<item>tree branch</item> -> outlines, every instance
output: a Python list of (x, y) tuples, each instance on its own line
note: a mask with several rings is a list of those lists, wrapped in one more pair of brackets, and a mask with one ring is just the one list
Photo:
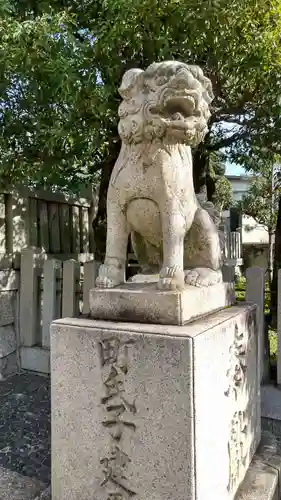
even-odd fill
[(232, 136), (223, 139), (213, 144), (206, 145), (206, 149), (208, 149), (210, 151), (216, 151), (222, 148), (224, 148), (230, 146), (235, 142), (238, 140), (248, 136), (248, 133), (246, 132), (242, 133), (233, 134)]

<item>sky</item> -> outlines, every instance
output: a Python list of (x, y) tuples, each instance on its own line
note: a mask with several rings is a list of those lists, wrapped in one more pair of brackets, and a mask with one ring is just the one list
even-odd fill
[[(224, 137), (230, 137), (235, 133), (239, 132), (240, 127), (236, 124), (235, 124), (228, 122), (222, 122), (217, 125), (219, 133), (225, 132), (224, 133)], [(247, 175), (244, 169), (240, 166), (230, 162), (226, 161), (226, 168), (225, 175), (236, 175), (238, 176), (243, 175)], [(227, 156), (227, 151), (221, 150), (226, 153), (226, 158)], [(213, 126), (216, 127), (216, 124)]]
[(236, 176), (242, 175), (246, 175), (246, 173), (244, 169), (240, 166), (232, 163), (228, 163), (227, 161), (226, 166), (225, 176), (226, 175), (238, 175)]

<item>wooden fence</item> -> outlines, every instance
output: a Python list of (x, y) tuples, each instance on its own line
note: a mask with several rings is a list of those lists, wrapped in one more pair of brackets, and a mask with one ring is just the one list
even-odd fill
[(21, 368), (45, 372), (49, 372), (50, 323), (55, 319), (66, 317), (76, 317), (80, 315), (89, 313), (89, 290), (94, 287), (98, 265), (92, 260), (84, 262), (71, 259), (63, 262), (57, 259), (46, 259), (29, 247), (21, 252), (19, 300), (19, 331)]
[[(13, 290), (16, 294), (18, 307), (15, 320), (15, 327), (18, 332), (19, 355), (22, 368), (42, 372), (49, 372), (49, 353), (50, 339), (49, 334), (51, 322), (55, 319), (66, 317), (75, 317), (89, 313), (89, 290), (94, 287), (98, 266), (91, 254), (80, 254), (77, 258), (64, 260), (66, 254), (58, 255), (59, 258), (54, 258), (38, 248), (29, 247), (20, 252), (20, 260), (13, 270), (17, 279), (13, 281), (13, 289), (3, 285), (1, 290), (5, 292)], [(130, 263), (128, 269), (127, 276), (134, 274), (137, 270), (138, 264)], [(18, 283), (16, 291), (14, 283)], [(3, 277), (6, 271), (1, 271)], [(235, 240), (231, 234), (229, 238)]]
[(224, 248), (223, 252), (225, 261), (234, 260), (232, 261), (237, 261), (237, 265), (241, 265), (242, 263), (242, 250), (241, 233), (237, 231), (238, 232), (230, 232), (225, 234), (225, 241)]
[[(99, 265), (93, 261), (79, 262), (72, 259), (64, 262), (54, 259), (43, 260), (33, 249), (26, 249), (21, 253), (20, 284), (18, 289), (19, 299), (19, 312), (18, 316), (21, 368), (49, 373), (50, 324), (55, 318), (72, 317), (77, 317), (83, 314), (89, 314), (89, 291), (94, 285)], [(259, 368), (261, 381), (267, 376), (267, 371), (264, 338), (264, 304), (265, 270), (257, 267), (251, 267), (246, 272), (246, 301), (257, 303), (258, 317), (257, 322), (259, 341), (259, 355), (260, 364)], [(279, 320), (278, 331), (278, 375), (281, 384), (281, 320)], [(279, 276), (279, 286), (281, 291), (281, 270)], [(281, 312), (281, 292), (279, 298), (279, 309)]]
[(86, 190), (84, 197), (71, 198), (59, 193), (55, 193), (47, 191), (34, 191), (26, 189), (0, 194), (0, 256), (12, 256), (26, 247), (33, 246), (53, 255), (76, 256), (80, 254), (88, 254), (93, 252), (94, 241), (93, 237), (92, 224), (95, 208), (91, 189)]

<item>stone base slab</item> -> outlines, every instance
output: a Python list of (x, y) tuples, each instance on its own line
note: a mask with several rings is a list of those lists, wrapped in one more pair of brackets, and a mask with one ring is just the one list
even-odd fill
[(143, 500), (232, 500), (246, 473), (260, 440), (260, 392), (257, 353), (256, 307), (243, 304), (226, 309), (184, 326), (158, 325), (74, 319), (55, 320), (51, 328), (52, 432), (52, 500)]
[(36, 497), (34, 500), (51, 500), (51, 488), (50, 486), (44, 490), (41, 494), (41, 495)]
[(263, 385), (261, 388), (261, 411), (262, 417), (280, 421), (281, 423), (281, 387), (273, 385)]
[(35, 346), (31, 347), (22, 346), (20, 349), (21, 368), (25, 370), (29, 370), (35, 372), (49, 374), (50, 372), (50, 353), (49, 349), (45, 349), (40, 347)]
[(265, 432), (264, 431), (261, 442), (255, 454), (244, 479), (238, 490), (236, 497), (236, 500), (281, 500), (281, 443), (277, 441), (271, 433)]
[[(270, 432), (263, 433), (261, 442), (257, 450), (249, 467), (245, 477), (236, 494), (236, 500), (281, 500), (281, 443), (276, 441)], [(50, 487), (34, 500), (51, 500), (51, 491)]]
[(96, 319), (116, 321), (125, 321), (143, 323), (150, 323), (167, 325), (182, 325), (201, 316), (217, 311), (233, 304), (235, 299), (233, 284), (227, 283), (222, 283), (206, 287), (187, 286), (182, 292), (176, 291), (157, 291), (155, 282), (127, 282), (126, 284), (112, 289), (101, 289), (95, 288), (90, 291), (90, 316)]

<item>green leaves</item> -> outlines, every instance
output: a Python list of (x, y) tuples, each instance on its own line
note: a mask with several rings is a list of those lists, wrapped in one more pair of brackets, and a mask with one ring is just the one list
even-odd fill
[[(95, 69), (88, 71), (88, 63), (89, 41), (79, 42), (74, 35), (73, 17), (63, 12), (50, 15), (46, 13), (35, 19), (29, 19), (22, 22), (12, 19), (1, 19), (0, 42), (1, 57), (0, 68), (2, 79), (0, 104), (1, 110), (0, 118), (1, 128), (0, 141), (2, 180), (9, 184), (27, 177), (40, 183), (59, 184), (63, 181), (71, 189), (77, 189), (75, 178), (80, 186), (82, 171), (85, 180), (89, 182), (89, 171), (93, 164), (94, 145), (98, 142), (98, 132), (101, 118), (95, 105), (100, 100), (101, 88), (97, 89)], [(85, 161), (89, 167), (85, 171)]]
[(247, 193), (238, 204), (243, 213), (252, 217), (260, 224), (266, 226), (271, 234), (274, 230), (276, 225), (278, 208), (278, 200), (281, 192), (280, 179), (280, 168), (276, 160), (261, 163), (257, 168), (252, 178), (250, 188)]
[(213, 198), (213, 202), (216, 207), (221, 211), (227, 209), (231, 206), (232, 202), (232, 188), (231, 184), (227, 178), (223, 176), (221, 176), (216, 180), (215, 187), (215, 192)]
[(145, 67), (154, 61), (173, 58), (200, 65), (212, 80), (215, 96), (209, 134), (204, 147), (208, 153), (225, 147), (230, 160), (242, 163), (261, 154), (274, 155), (280, 144), (281, 116), (280, 85), (281, 81), (280, 2), (276, 0), (233, 0), (230, 5), (229, 0), (105, 0), (52, 0), (48, 2), (41, 0), (3, 0), (0, 4), (0, 172), (3, 182), (14, 182), (27, 177), (38, 182), (59, 183), (63, 180), (68, 188), (77, 189), (83, 177), (87, 180), (105, 165), (117, 135), (117, 110), (120, 100), (117, 89), (124, 71), (131, 67)]

